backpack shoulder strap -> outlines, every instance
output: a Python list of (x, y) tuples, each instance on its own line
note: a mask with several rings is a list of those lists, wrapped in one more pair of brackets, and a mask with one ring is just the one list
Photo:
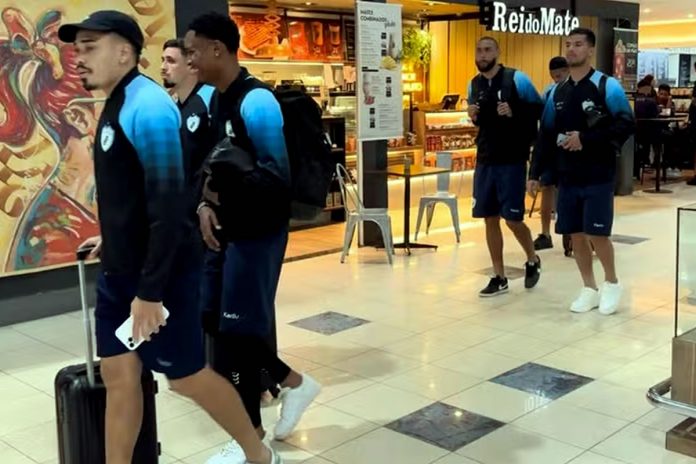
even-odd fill
[(608, 107), (606, 100), (606, 96), (607, 94), (606, 90), (608, 78), (606, 74), (602, 74), (600, 78), (599, 87), (598, 86), (600, 97), (602, 102), (604, 102), (605, 108)]
[(517, 70), (513, 68), (505, 67), (503, 69), (503, 76), (501, 92), (502, 97), (504, 101), (510, 101), (513, 92), (514, 82), (514, 77)]

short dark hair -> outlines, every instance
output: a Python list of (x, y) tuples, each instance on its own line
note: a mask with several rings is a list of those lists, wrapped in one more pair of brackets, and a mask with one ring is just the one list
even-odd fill
[(658, 87), (658, 91), (665, 91), (671, 94), (671, 86), (668, 84), (662, 84)]
[(586, 41), (593, 47), (597, 46), (596, 45), (596, 34), (590, 29), (581, 27), (579, 28), (572, 29), (568, 36), (581, 35), (585, 36)]
[(238, 26), (232, 19), (225, 15), (220, 13), (210, 12), (197, 17), (190, 24), (188, 29), (196, 33), (196, 35), (200, 35), (212, 40), (217, 40), (224, 44), (227, 49), (232, 55), (238, 52), (240, 44), (240, 34)]
[(494, 43), (497, 49), (500, 49), (499, 43), (494, 37), (488, 36), (482, 36), (477, 42), (477, 44), (481, 43), (483, 41), (490, 41)]
[(559, 56), (558, 56), (551, 59), (549, 65), (549, 70), (552, 71), (568, 68), (569, 66), (567, 61), (565, 57)]
[(168, 48), (176, 48), (180, 49), (182, 53), (185, 52), (185, 43), (183, 39), (179, 38), (173, 38), (175, 39), (170, 39), (165, 42), (163, 46), (163, 50), (166, 50)]

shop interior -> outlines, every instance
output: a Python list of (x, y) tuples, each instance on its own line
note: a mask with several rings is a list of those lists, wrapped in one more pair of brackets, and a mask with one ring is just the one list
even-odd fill
[[(501, 42), (502, 63), (522, 70), (529, 75), (540, 92), (551, 82), (548, 71), (548, 61), (562, 52), (562, 37), (489, 32), (479, 23), (478, 6), (413, 0), (395, 2), (403, 5), (403, 27), (404, 45), (402, 65), (404, 126), (403, 137), (389, 140), (388, 165), (404, 164), (405, 158), (414, 165), (434, 166), (436, 152), (445, 150), (453, 153), (452, 171), (450, 175), (450, 192), (458, 195), (460, 202), (460, 220), (465, 223), (469, 214), (471, 189), (476, 153), (475, 145), (476, 129), (466, 114), (467, 85), (476, 72), (474, 54), (476, 39), (483, 35), (493, 35)], [(343, 151), (339, 159), (353, 175), (357, 175), (355, 39), (354, 0), (332, 0), (324, 2), (246, 0), (229, 2), (229, 14), (239, 24), (242, 37), (240, 60), (250, 72), (272, 85), (303, 85), (325, 110), (327, 128), (334, 136), (333, 143)], [(327, 208), (321, 219), (310, 224), (294, 222), (287, 257), (291, 260), (341, 250), (344, 232), (342, 200), (337, 185), (327, 198)], [(403, 235), (404, 179), (390, 178), (388, 182), (390, 213), (396, 237)], [(420, 197), (437, 189), (437, 175), (416, 179), (411, 186), (411, 207), (417, 208)], [(452, 227), (450, 216), (443, 211), (434, 215), (431, 228)], [(581, 25), (596, 29), (596, 18), (581, 18)]]

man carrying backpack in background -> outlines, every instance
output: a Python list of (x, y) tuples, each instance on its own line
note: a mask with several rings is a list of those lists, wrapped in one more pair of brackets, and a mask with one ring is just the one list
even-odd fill
[[(265, 436), (260, 413), (261, 369), (266, 369), (271, 377), (287, 390), (283, 394), (281, 416), (274, 432), (276, 439), (283, 440), (291, 434), (304, 412), (320, 392), (320, 385), (308, 376), (297, 373), (279, 359), (267, 343), (275, 311), (275, 298), (288, 239), (291, 199), (290, 162), (286, 145), (283, 114), (274, 92), (239, 66), (237, 55), (241, 36), (236, 24), (224, 15), (209, 13), (194, 19), (186, 35), (185, 44), (191, 66), (196, 69), (200, 80), (215, 87), (219, 93), (212, 115), (219, 131), (215, 139), (220, 141), (209, 158), (205, 187), (207, 198), (198, 207), (202, 235), (211, 252), (213, 266), (221, 265), (221, 288), (216, 288), (214, 277), (204, 299), (214, 303), (207, 307), (214, 324), (207, 323), (206, 330), (215, 337), (216, 370), (231, 377), (260, 436)], [(243, 453), (237, 443), (231, 441), (220, 453), (209, 460), (210, 464), (235, 464), (243, 461)]]
[(479, 128), (477, 139), (477, 160), (474, 178), (473, 205), (473, 217), (485, 219), (487, 242), (495, 274), (487, 286), (478, 294), (482, 297), (491, 297), (508, 292), (508, 281), (506, 277), (503, 258), (503, 237), (499, 218), (504, 219), (524, 250), (527, 260), (525, 266), (525, 288), (530, 289), (536, 286), (540, 278), (541, 262), (535, 251), (531, 231), (523, 221), (525, 210), (525, 188), (530, 148), (536, 136), (538, 120), (543, 106), (541, 98), (528, 77), (520, 71), (504, 67), (498, 63), (500, 52), (498, 41), (490, 37), (483, 37), (476, 44), (476, 64), (480, 72), (470, 83), (468, 102), (468, 113), (472, 120)]
[[(551, 218), (555, 207), (556, 189), (556, 174), (552, 169), (542, 174), (540, 182), (541, 184), (541, 205), (540, 210), (542, 229), (541, 234), (535, 239), (534, 244), (536, 250), (543, 250), (553, 248), (553, 242), (551, 232)], [(544, 104), (554, 86), (567, 79), (569, 73), (569, 69), (567, 61), (564, 57), (559, 56), (551, 59), (549, 63), (549, 71), (554, 83), (547, 87), (542, 96)], [(566, 241), (564, 236), (564, 246)]]
[[(577, 313), (585, 313), (597, 308), (604, 315), (613, 314), (618, 308), (622, 292), (616, 273), (614, 251), (610, 237), (612, 233), (614, 192), (617, 154), (635, 128), (634, 116), (624, 90), (618, 81), (592, 68), (591, 59), (595, 52), (596, 37), (593, 31), (581, 28), (571, 31), (566, 43), (566, 54), (571, 77), (554, 88), (548, 98), (542, 118), (539, 146), (534, 152), (528, 188), (532, 194), (539, 188), (539, 175), (551, 168), (558, 171), (558, 218), (556, 224), (556, 233), (572, 235), (573, 251), (584, 285), (578, 297), (571, 305), (570, 310)], [(605, 281), (600, 293), (594, 276), (592, 245), (604, 269)]]

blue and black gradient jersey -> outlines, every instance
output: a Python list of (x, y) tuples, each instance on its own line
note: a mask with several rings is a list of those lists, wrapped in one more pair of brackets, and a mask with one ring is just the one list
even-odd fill
[[(533, 155), (530, 177), (537, 180), (543, 172), (554, 171), (558, 173), (560, 183), (579, 185), (589, 185), (613, 182), (615, 175), (617, 153), (635, 129), (635, 119), (624, 90), (617, 80), (593, 69), (585, 77), (576, 82), (570, 78), (556, 85), (549, 94), (542, 117), (540, 136)], [(558, 134), (579, 131), (583, 150), (576, 152), (569, 152), (557, 146)], [(603, 99), (600, 89), (603, 78), (605, 81), (605, 94)]]
[(107, 100), (100, 118), (94, 144), (94, 153), (98, 208), (102, 237), (101, 261), (105, 273), (139, 275), (138, 297), (147, 301), (161, 301), (173, 262), (181, 249), (182, 241), (190, 232), (187, 226), (185, 207), (188, 191), (180, 134), (181, 116), (176, 104), (162, 87), (133, 69), (117, 86)]
[(251, 172), (225, 179), (216, 179), (214, 174), (210, 187), (221, 194), (219, 213), (223, 230), (231, 240), (253, 238), (276, 232), (281, 227), (287, 226), (290, 216), (290, 166), (284, 133), (284, 120), (280, 104), (271, 89), (248, 73), (243, 67), (240, 74), (230, 86), (215, 99), (213, 115), (217, 131), (216, 141), (229, 136), (234, 144), (246, 151), (254, 157), (256, 168)]
[(537, 125), (543, 106), (541, 98), (528, 76), (518, 70), (514, 71), (514, 82), (510, 89), (511, 95), (506, 99), (512, 110), (513, 117), (499, 116), (497, 109), (498, 103), (505, 99), (503, 92), (504, 67), (502, 65), (499, 72), (490, 80), (479, 74), (474, 78), (478, 91), (478, 95), (473, 95), (473, 82), (469, 84), (468, 95), (468, 103), (479, 105), (479, 113), (476, 124), (479, 128), (477, 139), (477, 163), (488, 164), (513, 164), (525, 162), (529, 159), (530, 148), (536, 136)]
[(217, 131), (211, 114), (213, 102), (216, 97), (217, 93), (213, 86), (198, 84), (193, 90), (186, 100), (177, 102), (182, 116), (181, 135), (184, 157), (184, 164), (192, 194), (192, 203), (193, 217), (197, 221), (195, 209), (201, 197), (202, 187), (202, 171), (204, 167), (204, 163), (217, 141), (216, 136)]

